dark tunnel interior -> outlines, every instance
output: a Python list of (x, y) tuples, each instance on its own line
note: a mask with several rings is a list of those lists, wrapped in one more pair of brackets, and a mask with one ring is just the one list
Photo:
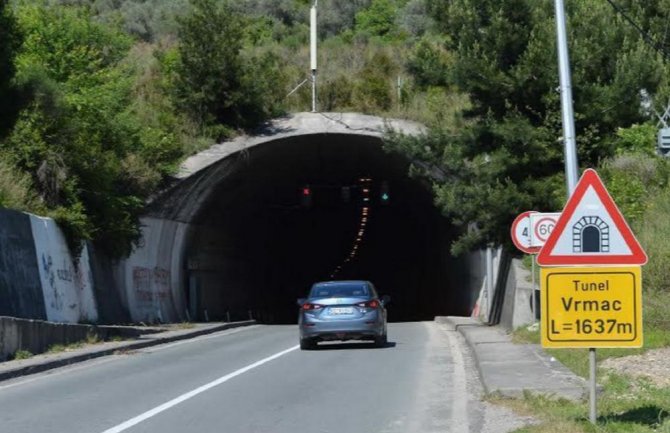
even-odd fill
[(399, 155), (384, 152), (379, 138), (351, 135), (317, 134), (275, 141), (235, 154), (233, 168), (218, 184), (193, 221), (194, 229), (187, 244), (188, 272), (187, 297), (191, 314), (198, 319), (237, 320), (251, 316), (264, 323), (297, 323), (297, 298), (304, 297), (314, 282), (333, 279), (365, 279), (374, 283), (380, 295), (390, 295), (389, 321), (432, 320), (436, 315), (469, 314), (469, 298), (464, 283), (464, 265), (450, 255), (449, 248), (453, 234), (450, 224), (433, 205), (430, 186), (408, 176), (409, 162)]

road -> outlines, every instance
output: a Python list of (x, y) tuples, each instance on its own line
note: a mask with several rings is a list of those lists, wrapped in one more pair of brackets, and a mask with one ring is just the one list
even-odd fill
[(504, 431), (494, 418), (507, 418), (479, 401), (476, 376), (469, 364), (464, 344), (456, 333), (447, 331), (434, 322), (390, 323), (388, 347), (378, 349), (367, 343), (328, 343), (313, 351), (300, 351), (297, 346), (297, 326), (256, 326), (241, 328), (132, 353), (121, 354), (0, 384), (0, 432), (15, 433), (181, 433), (185, 432), (272, 433), (296, 432), (341, 433), (481, 432), (496, 426), (492, 431)]

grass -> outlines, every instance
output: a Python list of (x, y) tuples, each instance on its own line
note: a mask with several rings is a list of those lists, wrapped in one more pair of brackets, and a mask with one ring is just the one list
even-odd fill
[(97, 344), (102, 342), (98, 335), (91, 333), (89, 333), (85, 339), (80, 341), (64, 345), (62, 344), (56, 344), (52, 345), (47, 349), (46, 353), (59, 353), (72, 350), (78, 349), (90, 344)]
[(195, 327), (195, 324), (190, 322), (180, 322), (172, 325), (173, 328), (178, 329), (191, 329)]
[(600, 380), (605, 390), (597, 397), (598, 417), (596, 426), (588, 421), (588, 401), (575, 402), (527, 393), (523, 398), (516, 399), (497, 396), (489, 396), (488, 401), (505, 406), (520, 414), (536, 418), (540, 423), (516, 430), (515, 433), (592, 433), (596, 432), (629, 433), (670, 432), (670, 389), (653, 387), (648, 381), (639, 379), (634, 380), (618, 375), (607, 375)]
[(25, 350), (17, 350), (19, 351), (15, 352), (12, 358), (14, 360), (22, 360), (30, 358), (35, 355), (29, 351)]
[[(566, 400), (528, 394), (518, 399), (489, 396), (491, 402), (503, 405), (523, 415), (528, 415), (539, 419), (540, 423), (517, 430), (516, 433), (556, 433), (629, 432), (636, 433), (659, 432), (670, 432), (670, 388), (658, 388), (647, 380), (614, 374), (598, 368), (597, 381), (604, 389), (598, 397), (598, 422), (594, 427), (588, 420), (588, 401), (573, 402)], [(670, 347), (670, 323), (667, 319), (666, 307), (670, 302), (670, 293), (648, 290), (643, 294), (644, 310), (644, 347), (639, 349), (598, 349), (597, 356), (599, 362), (605, 359), (640, 354), (652, 349)], [(588, 349), (549, 349), (545, 350), (574, 372), (584, 378), (588, 377)], [(540, 333), (538, 329), (524, 327), (516, 330), (512, 336), (514, 342), (540, 344)]]

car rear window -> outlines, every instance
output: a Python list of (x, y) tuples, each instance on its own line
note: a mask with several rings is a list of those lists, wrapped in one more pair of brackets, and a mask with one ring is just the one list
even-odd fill
[(345, 297), (358, 296), (368, 296), (369, 292), (367, 286), (361, 283), (343, 283), (339, 284), (317, 285), (313, 287), (310, 293), (310, 298), (336, 297), (337, 296)]

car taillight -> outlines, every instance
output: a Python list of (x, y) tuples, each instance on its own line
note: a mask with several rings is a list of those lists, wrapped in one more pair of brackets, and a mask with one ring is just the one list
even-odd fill
[(373, 300), (369, 301), (356, 304), (359, 307), (364, 308), (368, 308), (375, 309), (379, 307), (379, 302), (376, 300)]
[(308, 303), (304, 303), (302, 306), (302, 310), (305, 311), (310, 311), (322, 309), (324, 307), (321, 305)]

